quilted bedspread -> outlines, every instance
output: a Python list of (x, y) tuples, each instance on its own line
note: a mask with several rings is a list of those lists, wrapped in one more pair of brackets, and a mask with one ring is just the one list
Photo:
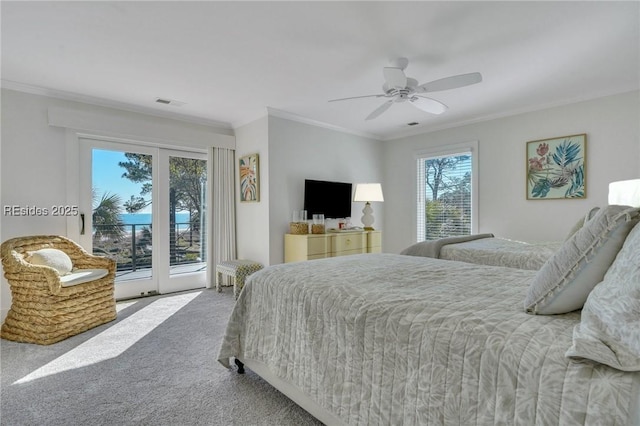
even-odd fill
[(580, 320), (580, 312), (551, 316), (534, 316), (523, 312), (523, 302), (533, 271), (479, 265), (420, 257), (389, 254), (366, 254), (271, 266), (251, 275), (232, 312), (218, 358), (227, 367), (231, 357), (256, 360), (268, 365), (272, 373), (288, 382), (347, 424), (360, 425), (556, 425), (628, 425), (634, 381), (638, 381), (638, 373), (625, 373), (600, 364), (571, 361), (564, 354), (571, 345), (573, 328)]
[(542, 266), (561, 246), (563, 242), (549, 242), (531, 243), (499, 238), (484, 238), (462, 243), (446, 245), (440, 249), (440, 259), (464, 261), (471, 263), (496, 266), (505, 266), (515, 268), (533, 270), (539, 270)]

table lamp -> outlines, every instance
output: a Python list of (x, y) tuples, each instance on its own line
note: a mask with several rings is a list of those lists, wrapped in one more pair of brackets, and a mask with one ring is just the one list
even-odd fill
[(365, 230), (375, 230), (372, 226), (374, 221), (373, 210), (370, 203), (373, 202), (384, 202), (383, 195), (380, 183), (360, 183), (356, 185), (354, 197), (354, 202), (366, 202), (365, 206), (362, 211), (363, 215), (361, 219)]
[(635, 207), (640, 207), (640, 179), (611, 182), (609, 185), (608, 204), (612, 205), (625, 205)]

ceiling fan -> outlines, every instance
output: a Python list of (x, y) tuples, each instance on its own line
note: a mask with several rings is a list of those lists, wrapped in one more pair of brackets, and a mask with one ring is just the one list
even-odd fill
[(407, 77), (404, 72), (409, 62), (407, 58), (399, 58), (391, 61), (391, 66), (382, 68), (385, 81), (382, 87), (384, 93), (336, 99), (330, 100), (329, 102), (371, 97), (384, 97), (389, 99), (367, 116), (365, 120), (370, 120), (379, 116), (395, 103), (409, 102), (418, 109), (434, 114), (441, 114), (449, 108), (441, 102), (423, 95), (425, 93), (447, 90), (475, 84), (482, 81), (482, 75), (477, 72), (457, 75), (436, 80), (420, 85), (417, 80)]

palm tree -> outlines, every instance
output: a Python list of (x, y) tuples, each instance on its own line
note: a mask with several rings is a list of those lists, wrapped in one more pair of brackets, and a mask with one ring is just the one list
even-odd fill
[(93, 213), (93, 226), (95, 230), (94, 238), (100, 238), (105, 237), (111, 239), (118, 239), (125, 234), (124, 224), (121, 219), (122, 207), (122, 202), (121, 197), (117, 194), (111, 194), (105, 191), (97, 203), (97, 195), (94, 189), (92, 189), (94, 202)]

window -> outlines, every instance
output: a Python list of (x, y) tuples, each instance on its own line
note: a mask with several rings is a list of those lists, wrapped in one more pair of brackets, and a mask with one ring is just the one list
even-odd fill
[(452, 236), (470, 235), (476, 229), (476, 183), (477, 143), (453, 147), (451, 149), (418, 153), (417, 158), (417, 241), (430, 240)]

